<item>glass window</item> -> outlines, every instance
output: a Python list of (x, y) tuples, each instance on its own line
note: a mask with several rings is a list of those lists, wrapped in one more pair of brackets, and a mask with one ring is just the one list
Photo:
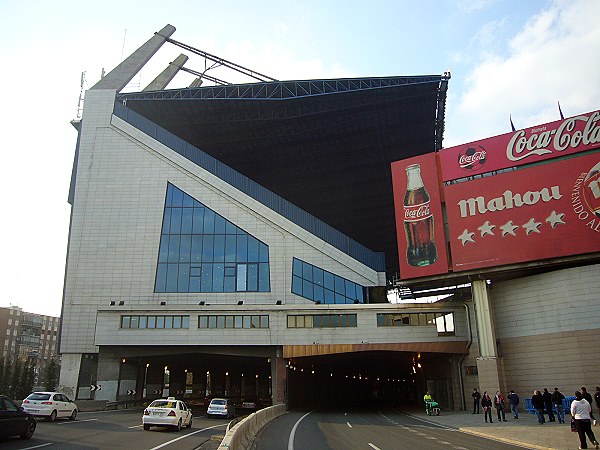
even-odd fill
[(170, 329), (174, 328), (173, 327), (173, 316), (165, 316), (165, 328)]
[(201, 328), (208, 328), (208, 316), (199, 316), (198, 319), (198, 327)]
[(131, 321), (130, 328), (139, 328), (139, 316), (131, 316)]
[(243, 318), (243, 328), (251, 328), (251, 316), (248, 315), (244, 315)]
[(254, 315), (252, 316), (251, 317), (251, 328), (259, 328), (260, 326), (260, 316), (256, 316)]
[(296, 326), (296, 318), (297, 317), (289, 315), (291, 316), (287, 316), (287, 327), (290, 328), (295, 328)]
[(234, 327), (237, 328), (242, 328), (242, 316), (238, 315), (236, 316), (235, 317), (235, 322)]
[(173, 328), (178, 329), (182, 327), (182, 317), (180, 316), (174, 316), (173, 319)]
[(121, 328), (130, 328), (131, 320), (131, 316), (122, 316), (121, 324)]
[(357, 315), (355, 314), (349, 314), (348, 317), (348, 326), (351, 327), (357, 327)]
[(309, 264), (305, 263), (303, 263), (302, 272), (302, 278), (305, 280), (312, 282), (313, 278), (312, 274), (312, 270), (313, 266)]
[[(241, 291), (266, 292), (270, 291), (268, 246), (219, 215), (171, 184), (168, 183), (158, 256), (158, 262), (155, 285), (155, 292), (231, 292)], [(248, 268), (248, 272), (239, 273), (235, 271), (235, 263), (244, 264), (248, 262), (256, 264)], [(224, 274), (222, 265), (213, 266), (213, 263), (233, 263), (234, 274)], [(194, 263), (194, 271), (180, 265)], [(202, 275), (195, 268), (203, 266)]]
[(324, 279), (325, 287), (333, 291), (334, 289), (334, 282), (335, 278), (333, 274), (329, 272), (324, 272)]
[(182, 316), (182, 325), (181, 327), (185, 329), (189, 329), (190, 325), (189, 320), (190, 322), (190, 317), (188, 316)]
[(139, 328), (147, 328), (147, 321), (148, 317), (146, 316), (140, 316), (139, 324)]
[(218, 316), (217, 317), (217, 328), (221, 329), (225, 328), (225, 316), (221, 315), (220, 315)]
[(238, 264), (237, 267), (237, 276), (236, 287), (238, 292), (241, 291), (246, 291), (246, 277), (247, 275), (246, 270), (247, 268), (245, 264)]
[(209, 316), (208, 319), (208, 328), (213, 328), (211, 329), (217, 328), (217, 316)]
[(308, 328), (313, 328), (313, 316), (304, 316), (305, 323), (305, 327)]
[(156, 328), (162, 329), (163, 328), (164, 328), (165, 323), (164, 316), (157, 316), (156, 319)]
[(292, 293), (302, 296), (302, 279), (299, 277), (294, 275), (292, 278)]
[(324, 271), (321, 269), (317, 267), (313, 267), (313, 280), (315, 284), (319, 286), (323, 286), (324, 278)]
[(225, 328), (234, 328), (234, 316), (226, 316), (225, 319)]
[(261, 315), (260, 318), (260, 327), (263, 328), (269, 328), (269, 316), (267, 315)]
[(156, 328), (156, 316), (149, 316), (148, 319), (148, 328)]

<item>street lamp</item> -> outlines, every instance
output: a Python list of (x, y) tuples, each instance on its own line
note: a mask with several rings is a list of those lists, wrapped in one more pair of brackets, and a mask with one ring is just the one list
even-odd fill
[(143, 388), (143, 398), (146, 398), (147, 390), (146, 386), (147, 384), (147, 376), (148, 368), (150, 364), (148, 362), (145, 367), (144, 377)]

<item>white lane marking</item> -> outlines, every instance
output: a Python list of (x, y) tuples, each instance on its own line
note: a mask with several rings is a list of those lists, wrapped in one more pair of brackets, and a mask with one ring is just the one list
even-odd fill
[(91, 421), (96, 421), (99, 419), (91, 418), (93, 419), (88, 419), (72, 421), (58, 422), (57, 425), (60, 425), (77, 423)]
[(149, 450), (156, 450), (169, 445), (175, 442), (206, 430), (212, 429), (214, 428), (226, 426), (228, 424), (220, 424), (222, 425), (217, 425), (197, 430), (197, 431), (192, 432), (180, 437), (164, 443), (158, 446), (152, 448)]
[(428, 436), (425, 438), (433, 440), (437, 440), (437, 438), (432, 436)]
[(346, 422), (347, 426), (350, 428), (352, 428), (352, 425), (348, 422)]
[(311, 411), (310, 411), (302, 416), (294, 425), (290, 433), (289, 439), (288, 442), (288, 450), (294, 450), (294, 444), (293, 444), (295, 436), (296, 431), (299, 424), (304, 418), (313, 412), (317, 410), (316, 409)]
[(45, 443), (47, 444), (36, 445), (38, 446), (27, 447), (22, 450), (27, 450), (34, 449), (51, 445), (53, 445), (53, 443)]
[(371, 443), (368, 443), (369, 446), (375, 450), (381, 450), (380, 448)]
[(128, 427), (129, 429), (138, 428), (143, 426), (143, 424), (141, 425), (132, 426)]

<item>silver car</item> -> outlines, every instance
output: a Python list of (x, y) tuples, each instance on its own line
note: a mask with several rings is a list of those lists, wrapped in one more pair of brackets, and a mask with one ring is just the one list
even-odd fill
[(229, 418), (233, 418), (235, 415), (235, 408), (232, 400), (225, 398), (213, 398), (210, 403), (207, 410), (207, 417), (218, 416)]

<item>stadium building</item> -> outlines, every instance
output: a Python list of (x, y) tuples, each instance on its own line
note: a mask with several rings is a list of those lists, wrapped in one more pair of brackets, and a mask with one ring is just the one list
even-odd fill
[[(165, 89), (188, 58), (180, 56), (143, 91), (124, 93), (123, 88), (167, 41), (197, 55), (203, 52), (170, 38), (176, 29), (169, 24), (87, 91), (78, 136), (69, 200), (72, 206), (61, 326), (61, 390), (77, 399), (116, 400), (172, 395), (194, 398), (217, 394), (237, 398), (256, 397), (276, 403), (335, 399), (404, 402), (418, 399), (428, 389), (444, 408), (463, 408), (474, 386), (491, 391), (510, 388), (527, 391), (541, 383), (566, 387), (600, 382), (592, 347), (580, 344), (598, 339), (598, 254), (549, 260), (529, 271), (515, 264), (492, 275), (478, 269), (403, 281), (391, 165), (395, 162), (441, 150), (449, 74), (295, 81), (281, 81), (265, 78), (249, 84), (225, 84), (214, 78), (215, 86)], [(410, 297), (412, 291), (440, 286), (447, 299), (433, 303), (388, 302), (389, 288), (402, 288)], [(578, 379), (569, 368), (576, 361), (587, 361)]]

